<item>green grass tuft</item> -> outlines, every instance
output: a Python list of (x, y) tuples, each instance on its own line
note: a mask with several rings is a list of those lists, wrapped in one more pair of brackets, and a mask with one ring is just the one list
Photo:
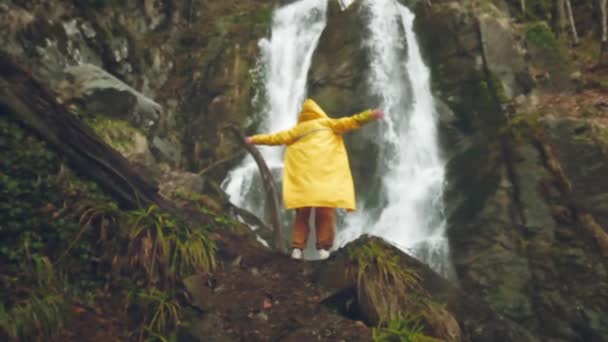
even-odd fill
[(403, 316), (389, 321), (388, 324), (381, 324), (377, 327), (373, 328), (372, 333), (372, 338), (374, 342), (438, 342), (441, 340), (424, 335), (422, 326), (419, 320), (409, 316)]
[(50, 294), (46, 295), (35, 295), (8, 309), (5, 308), (4, 304), (0, 303), (0, 326), (10, 337), (22, 340), (27, 340), (39, 336), (51, 337), (60, 331), (63, 327), (67, 317), (68, 310), (65, 298), (60, 294)]
[(59, 333), (64, 326), (69, 313), (67, 301), (64, 294), (66, 285), (64, 277), (56, 271), (48, 258), (34, 255), (20, 267), (24, 270), (24, 277), (34, 279), (35, 288), (22, 288), (23, 294), (7, 303), (0, 302), (0, 328), (10, 337), (21, 340), (28, 340), (43, 336), (51, 337)]
[(148, 337), (147, 340), (154, 341), (165, 341), (172, 340), (170, 335), (174, 334), (178, 327), (183, 324), (182, 319), (182, 308), (178, 301), (170, 294), (156, 288), (151, 288), (136, 293), (136, 299), (146, 314), (146, 322), (142, 327)]
[(128, 215), (126, 224), (129, 229), (129, 244), (127, 253), (129, 257), (129, 264), (144, 273), (148, 282), (152, 284), (158, 282), (166, 285), (174, 282), (183, 276), (191, 274), (196, 271), (205, 272), (211, 272), (216, 268), (215, 251), (215, 245), (208, 235), (207, 231), (203, 229), (194, 229), (183, 223), (179, 222), (168, 214), (161, 212), (157, 206), (153, 205), (146, 210), (137, 210)]
[(424, 293), (419, 276), (415, 271), (400, 264), (398, 255), (377, 241), (373, 241), (351, 252), (351, 258), (355, 260), (357, 265), (356, 270), (358, 298), (360, 302), (366, 297), (378, 311), (380, 321), (394, 319), (404, 314), (403, 310), (410, 307), (409, 303), (413, 306), (418, 299), (415, 294)]

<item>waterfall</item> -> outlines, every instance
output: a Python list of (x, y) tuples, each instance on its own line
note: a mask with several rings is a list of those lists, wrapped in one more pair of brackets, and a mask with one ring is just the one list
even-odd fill
[[(259, 44), (260, 52), (259, 62), (264, 84), (262, 104), (264, 105), (259, 132), (275, 132), (289, 128), (296, 124), (299, 111), (306, 94), (307, 77), (313, 54), (326, 23), (327, 0), (300, 0), (277, 9), (273, 15), (271, 37), (260, 40)], [(232, 203), (247, 209), (261, 217), (264, 217), (264, 191), (256, 164), (251, 157), (247, 157), (234, 169), (230, 172), (222, 184)], [(258, 146), (272, 173), (279, 174), (283, 164), (282, 158), (283, 148)]]
[(422, 58), (413, 28), (414, 14), (406, 7), (394, 0), (367, 0), (363, 8), (369, 12), (367, 47), (370, 55), (370, 65), (369, 88), (371, 93), (379, 99), (381, 108), (385, 109), (385, 119), (382, 124), (382, 132), (373, 140), (381, 147), (377, 159), (382, 185), (385, 200), (376, 207), (365, 207), (363, 203), (359, 212), (348, 215), (337, 237), (337, 245), (341, 246), (365, 233), (381, 237), (398, 247), (409, 252), (446, 276), (450, 276), (449, 249), (445, 234), (446, 224), (443, 213), (443, 200), (442, 196), (445, 174), (444, 163), (440, 157), (436, 124), (437, 119), (434, 102), (430, 88), (430, 73)]
[[(379, 102), (386, 115), (377, 134), (370, 143), (377, 143), (381, 152), (372, 158), (378, 165), (378, 174), (373, 176), (381, 180), (378, 192), (385, 198), (373, 206), (362, 200), (367, 194), (359, 194), (359, 211), (347, 215), (339, 224), (335, 247), (340, 247), (364, 234), (376, 235), (412, 254), (446, 276), (450, 274), (448, 243), (445, 236), (446, 223), (443, 214), (442, 192), (445, 172), (438, 145), (435, 107), (430, 88), (430, 72), (422, 59), (413, 28), (414, 14), (395, 0), (365, 0), (362, 9), (368, 12), (366, 47), (370, 54), (369, 91)], [(270, 39), (262, 39), (259, 44), (261, 52), (260, 61), (264, 85), (264, 107), (260, 132), (274, 132), (292, 127), (296, 122), (299, 108), (306, 94), (307, 75), (313, 54), (326, 21), (327, 0), (301, 0), (275, 10)], [(222, 185), (232, 202), (264, 217), (264, 194), (257, 167), (249, 156), (229, 173)], [(259, 147), (271, 170), (278, 174), (282, 167), (283, 149), (275, 147)], [(347, 6), (353, 1), (345, 0), (340, 5)]]

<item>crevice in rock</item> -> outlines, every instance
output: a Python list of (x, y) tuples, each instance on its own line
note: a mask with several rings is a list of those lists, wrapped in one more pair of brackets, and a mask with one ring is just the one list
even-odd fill
[(601, 254), (608, 257), (608, 235), (603, 227), (595, 219), (592, 214), (588, 212), (577, 203), (576, 196), (573, 196), (574, 189), (571, 181), (566, 174), (555, 151), (550, 144), (537, 138), (536, 142), (542, 157), (542, 161), (545, 166), (554, 177), (556, 181), (556, 185), (559, 189), (562, 196), (565, 196), (567, 201), (566, 205), (570, 212), (571, 218), (579, 223), (587, 234), (596, 242)]
[(344, 317), (351, 320), (360, 321), (364, 321), (364, 318), (360, 311), (357, 296), (357, 289), (354, 287), (349, 287), (335, 293), (322, 301), (322, 304), (334, 310), (339, 314)]
[[(513, 152), (511, 148), (509, 139), (513, 138), (504, 134), (499, 138), (501, 154), (503, 158), (506, 172), (509, 180), (512, 185), (512, 205), (510, 209), (513, 223), (517, 225), (525, 225), (526, 221), (520, 195), (519, 183), (513, 166), (514, 156)], [(500, 104), (500, 99), (490, 70), (488, 64), (486, 52), (486, 44), (481, 31), (481, 24), (478, 17), (476, 19), (476, 28), (478, 37), (480, 44), (480, 52), (482, 59), (483, 71), (492, 99), (492, 104), (496, 113), (494, 116), (498, 118), (497, 127), (506, 122), (506, 115)]]

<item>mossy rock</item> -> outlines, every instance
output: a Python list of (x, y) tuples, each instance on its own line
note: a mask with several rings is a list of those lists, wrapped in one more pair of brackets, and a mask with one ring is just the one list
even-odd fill
[(427, 290), (427, 276), (433, 272), (420, 263), (379, 238), (365, 236), (348, 245), (334, 256), (318, 273), (318, 283), (328, 291), (327, 303), (355, 319), (360, 319), (371, 325), (383, 325), (391, 321), (403, 319), (405, 317), (413, 317), (422, 324), (425, 333), (447, 341), (461, 341), (461, 332), (457, 321), (447, 309), (442, 299), (434, 298)]

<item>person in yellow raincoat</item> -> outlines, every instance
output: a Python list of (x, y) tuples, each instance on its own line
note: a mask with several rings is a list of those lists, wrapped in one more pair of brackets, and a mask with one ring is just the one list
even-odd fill
[(297, 209), (292, 239), (292, 258), (302, 259), (302, 251), (306, 244), (309, 232), (309, 218), (314, 207), (317, 242), (316, 246), (322, 259), (329, 257), (329, 250), (333, 247), (334, 234), (335, 208), (343, 208), (351, 211), (356, 209), (354, 185), (342, 134), (361, 127), (365, 124), (382, 117), (383, 113), (380, 109), (370, 110), (348, 117), (336, 119), (330, 118), (314, 100), (306, 99), (298, 118), (298, 122), (293, 128), (273, 134), (261, 134), (245, 138), (248, 144), (275, 145), (287, 145), (284, 157), (283, 184), (283, 198), (286, 209)]

